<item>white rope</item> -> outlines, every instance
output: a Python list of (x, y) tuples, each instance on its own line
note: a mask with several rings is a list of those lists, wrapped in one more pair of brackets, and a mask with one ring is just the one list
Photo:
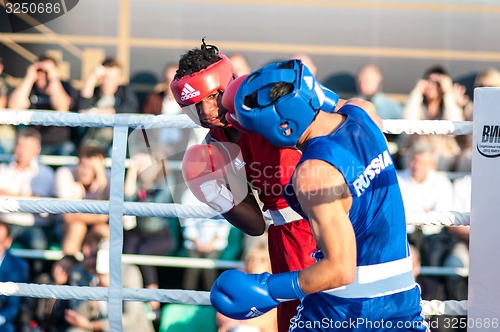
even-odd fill
[(422, 311), (425, 316), (438, 315), (463, 316), (467, 315), (468, 305), (468, 300), (458, 301), (453, 300), (443, 301), (435, 300), (427, 301), (423, 300), (425, 301), (421, 301)]
[(472, 135), (472, 121), (466, 121), (460, 122), (441, 120), (383, 120), (383, 132), (389, 134), (418, 134), (422, 135), (426, 134), (445, 135)]
[[(0, 109), (0, 124), (25, 125), (42, 125), (96, 127), (112, 127), (119, 124), (130, 127), (142, 127), (146, 129), (157, 128), (195, 128), (199, 127), (184, 114), (176, 115), (155, 115), (133, 114), (84, 114), (68, 112), (66, 113), (50, 111), (40, 111)], [(465, 135), (472, 134), (472, 122), (468, 121), (461, 122), (457, 122), (442, 120), (383, 120), (383, 132), (390, 134), (420, 134)]]
[(412, 225), (431, 225), (454, 226), (466, 226), (470, 225), (470, 213), (463, 213), (455, 211), (433, 211), (431, 212), (415, 212), (406, 214), (406, 220), (407, 224)]
[[(54, 214), (69, 213), (109, 214), (109, 202), (96, 200), (68, 200), (46, 199), (25, 199), (21, 200), (8, 198), (9, 199), (0, 199), (0, 213), (24, 212), (25, 213), (41, 213), (46, 212)], [(185, 205), (173, 203), (148, 203), (124, 202), (124, 214), (144, 217), (153, 216), (187, 218), (209, 218), (214, 217), (218, 214), (207, 206), (201, 205)], [(462, 213), (454, 211), (446, 211), (444, 212), (436, 212), (406, 213), (407, 224), (416, 225), (434, 225), (451, 226), (470, 225), (470, 213)]]
[(195, 128), (199, 127), (185, 114), (173, 115), (156, 115), (134, 114), (84, 114), (68, 112), (41, 111), (19, 110), (5, 110), (0, 109), (0, 124), (23, 125), (59, 126), (84, 127), (113, 127), (118, 125), (130, 127), (134, 128), (139, 127), (146, 129), (159, 128)]
[[(102, 287), (85, 287), (44, 285), (6, 282), (0, 283), (0, 294), (10, 296), (14, 295), (19, 296), (39, 298), (50, 298), (69, 299), (88, 300), (105, 301), (109, 300), (108, 292), (108, 288)], [(210, 305), (209, 292), (199, 291), (150, 289), (122, 288), (122, 298), (126, 301), (138, 301), (142, 302), (155, 301), (166, 303), (177, 303), (203, 305)], [(433, 300), (431, 301), (421, 301), (423, 315), (467, 315), (467, 301), (443, 301)]]
[(468, 268), (456, 267), (434, 266), (421, 266), (419, 275), (438, 276), (457, 276), (457, 275), (465, 278), (469, 276), (469, 270)]
[[(73, 286), (45, 285), (7, 282), (0, 282), (0, 294), (10, 296), (18, 296), (40, 298), (47, 298), (70, 299), (86, 300), (107, 301), (110, 299), (108, 292), (109, 288), (103, 287)], [(210, 305), (209, 292), (198, 291), (178, 290), (146, 289), (138, 288), (120, 288), (122, 300), (143, 302), (156, 301), (166, 303), (181, 303), (201, 305)]]
[[(42, 164), (50, 166), (54, 166), (58, 167), (61, 166), (78, 165), (78, 157), (74, 156), (43, 155), (39, 155), (39, 160)], [(168, 160), (168, 169), (180, 171), (182, 165), (181, 161), (173, 160)], [(13, 154), (0, 154), (0, 162), (7, 163), (11, 162), (13, 159)], [(450, 172), (450, 177), (460, 177), (471, 173), (466, 173)], [(112, 165), (111, 158), (105, 158), (104, 163), (105, 167), (109, 168)], [(129, 168), (132, 163), (131, 159), (126, 159), (125, 163), (125, 167)]]
[[(11, 213), (15, 212), (34, 213), (41, 213), (45, 212), (53, 214), (70, 213), (109, 214), (109, 201), (95, 200), (69, 200), (47, 199), (24, 199), (20, 200), (8, 198), (9, 199), (0, 199), (0, 213)], [(173, 203), (152, 203), (124, 202), (124, 214), (145, 217), (153, 216), (187, 218), (209, 218), (218, 215), (210, 207), (202, 205), (185, 205)]]

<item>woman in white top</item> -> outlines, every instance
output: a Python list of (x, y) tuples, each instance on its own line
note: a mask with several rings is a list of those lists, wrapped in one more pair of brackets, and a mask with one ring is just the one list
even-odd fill
[[(454, 92), (454, 86), (451, 78), (441, 66), (436, 66), (428, 69), (425, 73), (422, 79), (419, 80), (413, 89), (405, 106), (403, 112), (403, 119), (412, 120), (439, 120), (460, 121), (464, 121), (464, 111), (458, 104)], [(432, 144), (438, 156), (438, 170), (448, 171), (453, 169), (457, 157), (460, 153), (460, 148), (453, 136), (437, 135), (413, 135), (408, 137), (402, 145), (403, 154), (414, 144), (418, 141), (424, 140)]]

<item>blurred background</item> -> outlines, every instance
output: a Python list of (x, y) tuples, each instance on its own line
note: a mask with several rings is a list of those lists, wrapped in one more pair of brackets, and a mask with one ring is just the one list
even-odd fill
[(425, 69), (437, 64), (444, 66), (453, 78), (467, 87), (470, 95), (474, 74), (487, 68), (497, 66), (500, 61), (500, 44), (496, 35), (500, 28), (500, 6), (497, 1), (479, 0), (450, 0), (350, 1), (320, 0), (312, 1), (276, 0), (272, 1), (246, 0), (229, 1), (221, 0), (85, 0), (63, 15), (45, 24), (21, 32), (11, 33), (7, 18), (0, 16), (0, 53), (4, 57), (5, 74), (15, 79), (24, 76), (26, 66), (47, 51), (53, 51), (60, 57), (63, 73), (77, 86), (89, 71), (106, 56), (115, 56), (123, 66), (130, 81), (139, 96), (160, 81), (161, 70), (166, 63), (175, 62), (185, 50), (199, 46), (201, 38), (206, 36), (207, 43), (217, 45), (225, 54), (244, 53), (253, 70), (273, 60), (288, 58), (297, 53), (308, 54), (317, 66), (319, 80), (342, 94), (355, 94), (355, 72), (365, 63), (377, 64), (384, 74), (384, 91), (403, 101)]

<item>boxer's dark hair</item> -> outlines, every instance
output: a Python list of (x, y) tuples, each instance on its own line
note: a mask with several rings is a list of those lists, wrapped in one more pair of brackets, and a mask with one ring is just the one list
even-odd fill
[(202, 39), (202, 44), (200, 48), (195, 48), (182, 55), (179, 61), (179, 67), (174, 78), (174, 79), (178, 79), (191, 74), (198, 72), (219, 61), (222, 59), (219, 54), (219, 51), (217, 47), (213, 45), (207, 45), (205, 42), (205, 38)]

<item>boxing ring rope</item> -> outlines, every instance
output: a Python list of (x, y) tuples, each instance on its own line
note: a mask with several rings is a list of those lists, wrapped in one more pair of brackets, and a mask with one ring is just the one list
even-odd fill
[[(159, 128), (199, 128), (185, 115), (153, 115), (115, 114), (117, 115), (105, 114), (101, 115), (95, 114), (64, 113), (51, 111), (34, 111), (26, 110), (0, 109), (0, 123), (5, 124), (18, 125), (22, 124), (27, 125), (42, 125), (69, 126), (74, 127), (78, 126), (87, 127), (112, 127), (119, 124), (134, 128), (139, 127), (146, 129)], [(472, 134), (472, 121), (467, 121), (460, 122), (441, 120), (422, 120), (418, 121), (408, 120), (383, 120), (383, 132), (389, 134), (422, 134), (457, 135), (468, 135)]]
[(48, 111), (14, 110), (10, 109), (4, 110), (0, 109), (0, 124), (22, 125), (60, 126), (81, 127), (107, 127), (126, 126), (132, 128), (140, 127), (144, 129), (163, 128), (198, 128), (198, 126), (194, 123), (185, 114), (175, 115), (154, 115), (132, 114), (85, 114), (66, 112), (67, 113)]
[[(12, 199), (0, 200), (0, 212), (17, 212), (88, 213), (109, 214), (110, 238), (109, 260), (110, 264), (110, 286), (106, 288), (39, 285), (7, 282), (0, 284), (0, 294), (45, 298), (55, 298), (91, 300), (107, 300), (109, 304), (109, 319), (111, 331), (122, 331), (121, 315), (122, 309), (122, 301), (155, 301), (210, 305), (208, 292), (177, 290), (126, 289), (122, 287), (122, 260), (123, 234), (122, 219), (123, 215), (179, 217), (205, 217), (214, 212), (209, 208), (174, 204), (140, 203), (124, 202), (123, 192), (125, 172), (125, 163), (128, 129), (133, 128), (149, 129), (156, 128), (194, 128), (198, 127), (185, 115), (141, 115), (127, 114), (105, 115), (54, 112), (46, 111), (0, 110), (0, 124), (22, 125), (101, 127), (113, 127), (113, 140), (111, 164), (110, 201), (79, 201), (42, 199), (28, 200), (17, 200)], [(384, 132), (391, 134), (427, 134), (464, 135), (472, 133), (472, 122), (386, 120), (385, 120), (383, 124)], [(467, 311), (467, 301), (422, 301), (423, 313), (429, 315), (443, 314), (452, 315), (464, 315)], [(447, 225), (468, 224), (468, 215), (463, 216), (457, 212), (436, 213), (433, 222)], [(413, 223), (427, 223), (429, 218), (423, 216), (408, 219)]]
[[(11, 213), (15, 212), (34, 213), (41, 213), (45, 212), (53, 214), (72, 213), (109, 214), (109, 201), (97, 200), (69, 200), (47, 199), (17, 199), (10, 198), (6, 199), (0, 199), (0, 213)], [(210, 215), (214, 216), (213, 210), (207, 206), (195, 205), (185, 205), (173, 203), (148, 203), (126, 202), (123, 205), (123, 214), (144, 217), (156, 216), (167, 217), (190, 218), (204, 218)], [(470, 213), (464, 213), (453, 211), (431, 211), (433, 212), (406, 213), (407, 224), (414, 225), (466, 226), (470, 225)]]
[[(6, 282), (1, 284), (0, 294), (10, 296), (12, 295), (29, 297), (88, 300), (109, 301), (110, 297), (108, 289), (103, 287), (69, 286), (65, 286), (43, 285)], [(210, 305), (209, 292), (203, 291), (175, 290), (122, 288), (121, 298), (125, 301), (142, 301), (140, 302), (154, 301), (170, 303), (180, 303), (200, 305)], [(425, 315), (466, 315), (467, 311), (467, 301), (441, 301), (434, 300), (430, 301), (422, 301), (422, 310)]]
[[(95, 200), (68, 200), (46, 199), (16, 199), (11, 198), (7, 199), (0, 199), (0, 213), (11, 213), (15, 212), (36, 213), (48, 212), (53, 214), (70, 213), (109, 214), (110, 212), (109, 201)], [(207, 206), (184, 205), (173, 203), (148, 203), (126, 202), (123, 205), (123, 211), (124, 215), (130, 215), (144, 217), (158, 216), (165, 217), (192, 218), (204, 218), (208, 216), (215, 216), (216, 214), (212, 209)]]
[(460, 122), (443, 120), (420, 120), (416, 121), (412, 120), (383, 120), (383, 132), (387, 134), (407, 134), (430, 135), (472, 135), (472, 121), (467, 121)]

